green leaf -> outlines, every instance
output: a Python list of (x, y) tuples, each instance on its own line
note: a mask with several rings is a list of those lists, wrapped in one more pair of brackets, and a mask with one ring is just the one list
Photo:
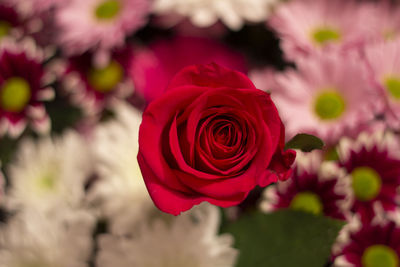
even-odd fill
[(77, 108), (72, 105), (64, 98), (57, 98), (50, 102), (46, 103), (46, 110), (50, 117), (51, 121), (51, 129), (53, 133), (62, 133), (63, 131), (72, 127), (82, 118), (82, 111), (78, 108)]
[(21, 138), (17, 139), (13, 139), (7, 136), (3, 136), (5, 137), (0, 138), (0, 162), (2, 163), (2, 167), (6, 166), (11, 160), (17, 148), (18, 144), (18, 143)]
[(324, 143), (322, 140), (315, 136), (307, 134), (301, 133), (303, 134), (298, 134), (294, 137), (288, 142), (286, 144), (285, 148), (288, 149), (299, 149), (303, 151), (304, 152), (309, 152), (315, 149), (321, 149), (324, 147)]
[(259, 212), (244, 216), (234, 223), (227, 226), (223, 231), (233, 234), (235, 238), (235, 245), (240, 251), (237, 267), (296, 267), (300, 266), (315, 267), (323, 267), (328, 263), (330, 256), (332, 246), (336, 238), (338, 233), (343, 226), (344, 222), (321, 216), (317, 216), (298, 211), (286, 210), (282, 210), (269, 214), (263, 214)]

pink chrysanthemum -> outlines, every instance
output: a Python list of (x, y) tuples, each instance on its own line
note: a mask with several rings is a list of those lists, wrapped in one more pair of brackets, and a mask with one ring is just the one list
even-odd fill
[(133, 85), (126, 71), (129, 68), (132, 61), (133, 52), (131, 48), (126, 47), (113, 53), (110, 62), (103, 67), (96, 67), (93, 62), (93, 54), (87, 53), (80, 56), (73, 57), (60, 64), (59, 70), (62, 83), (67, 92), (71, 93), (71, 98), (74, 103), (83, 108), (86, 113), (93, 114), (97, 113), (106, 107), (110, 107), (116, 99), (124, 99), (130, 96), (133, 91)]
[(80, 54), (90, 49), (94, 50), (99, 49), (101, 53), (107, 53), (110, 49), (123, 46), (126, 36), (139, 28), (146, 22), (146, 18), (149, 13), (150, 1), (146, 0), (72, 0), (69, 4), (64, 7), (59, 9), (56, 15), (56, 20), (60, 30), (58, 38), (58, 42), (67, 54)]
[(149, 102), (153, 100), (163, 93), (169, 82), (176, 73), (186, 66), (196, 64), (203, 64), (215, 62), (223, 66), (228, 67), (243, 72), (247, 71), (246, 63), (243, 56), (220, 43), (212, 39), (196, 37), (178, 36), (173, 39), (158, 41), (150, 45), (149, 49), (143, 49), (135, 53), (134, 61), (130, 70), (130, 74), (135, 84), (136, 90)]
[(303, 211), (318, 215), (321, 214), (342, 220), (346, 219), (349, 205), (348, 206), (347, 192), (346, 188), (340, 182), (339, 178), (343, 173), (333, 162), (326, 162), (322, 163), (322, 154), (318, 152), (313, 152), (307, 155), (301, 153), (297, 156), (295, 169), (291, 178), (284, 182), (278, 182), (276, 185), (268, 187), (264, 192), (264, 200), (260, 206), (263, 211), (269, 211), (284, 208), (289, 208)]
[(343, 241), (338, 244), (338, 257), (335, 259), (334, 266), (339, 267), (397, 267), (400, 263), (400, 227), (396, 222), (389, 220), (380, 220), (363, 224), (359, 223), (355, 224), (346, 231)]
[(272, 96), (279, 110), (286, 127), (288, 136), (292, 136), (300, 132), (315, 134), (330, 144), (335, 144), (342, 135), (351, 133), (359, 128), (363, 124), (368, 122), (374, 118), (374, 108), (373, 103), (376, 93), (371, 87), (370, 83), (366, 76), (366, 68), (360, 58), (354, 54), (343, 57), (337, 53), (315, 54), (307, 58), (303, 58), (298, 61), (298, 70), (289, 70), (276, 77), (277, 88), (272, 88)]
[(307, 55), (314, 50), (325, 49), (338, 49), (342, 51), (351, 48), (356, 47), (364, 41), (366, 34), (369, 30), (365, 22), (369, 17), (365, 5), (351, 0), (347, 1), (337, 0), (321, 0), (317, 1), (313, 0), (295, 0), (278, 7), (274, 15), (269, 19), (269, 24), (278, 34), (282, 40), (282, 47), (288, 59), (294, 60), (301, 56)]
[(400, 161), (399, 144), (394, 135), (389, 132), (379, 131), (373, 134), (367, 133), (363, 133), (354, 141), (344, 137), (340, 142), (338, 147), (339, 161), (339, 165), (346, 170), (347, 175), (342, 178), (344, 183), (347, 183), (351, 200), (351, 211), (359, 216), (363, 222), (367, 222), (377, 215), (386, 214), (390, 214), (398, 210), (397, 206), (400, 202), (400, 196), (396, 193), (400, 186)]
[(255, 69), (250, 71), (249, 76), (252, 81), (256, 87), (257, 88), (262, 90), (268, 92), (277, 88), (279, 86), (278, 85), (276, 81), (276, 77), (280, 75), (278, 71), (271, 67), (267, 67), (263, 69)]
[(371, 67), (373, 77), (377, 87), (380, 88), (383, 96), (381, 102), (386, 102), (387, 106), (385, 114), (388, 124), (393, 127), (400, 128), (400, 38), (396, 41), (383, 43), (372, 46), (366, 47), (366, 55), (368, 62)]
[(371, 3), (370, 6), (371, 12), (370, 19), (365, 21), (371, 29), (370, 33), (372, 38), (371, 41), (389, 41), (397, 39), (400, 35), (400, 6), (397, 4), (393, 4), (388, 1), (378, 1), (375, 3)]
[(51, 99), (55, 93), (51, 88), (45, 87), (47, 82), (44, 70), (42, 66), (42, 55), (37, 49), (32, 41), (26, 40), (18, 44), (8, 39), (1, 42), (0, 49), (0, 134), (8, 133), (11, 136), (17, 136), (24, 130), (27, 123), (30, 123), (33, 129), (39, 132), (47, 132), (50, 127), (50, 121), (43, 104), (42, 101)]

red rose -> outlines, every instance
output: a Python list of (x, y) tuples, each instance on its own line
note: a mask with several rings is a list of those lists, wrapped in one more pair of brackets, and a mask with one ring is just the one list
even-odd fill
[(273, 182), (287, 179), (291, 172), (290, 167), (295, 157), (295, 152), (291, 150), (284, 151), (284, 128), (276, 108), (268, 94), (255, 88), (253, 84), (244, 74), (213, 64), (197, 65), (186, 67), (174, 77), (164, 94), (150, 104), (145, 111), (139, 133), (139, 147), (138, 160), (148, 191), (156, 206), (162, 211), (176, 215), (203, 201), (223, 207), (236, 205), (243, 201), (251, 190), (257, 185), (264, 187)]

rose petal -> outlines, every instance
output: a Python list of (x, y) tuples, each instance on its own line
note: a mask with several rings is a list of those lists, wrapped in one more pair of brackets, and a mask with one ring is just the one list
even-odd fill
[(201, 194), (207, 197), (214, 199), (235, 201), (238, 203), (245, 198), (249, 191), (253, 189), (256, 185), (256, 177), (253, 172), (249, 172), (241, 175), (237, 177), (221, 179), (217, 180), (210, 180), (200, 179), (193, 175), (183, 172), (179, 170), (173, 170), (176, 176), (189, 187)]
[(198, 204), (205, 200), (205, 198), (200, 197), (195, 193), (187, 194), (177, 191), (165, 186), (160, 182), (150, 166), (146, 162), (140, 153), (138, 156), (138, 162), (142, 171), (143, 177), (147, 177), (144, 180), (150, 196), (157, 207), (161, 210), (168, 213), (175, 215), (179, 215), (180, 213), (189, 209), (193, 206)]
[[(187, 139), (187, 140), (190, 145), (190, 161), (193, 166), (194, 157), (194, 153), (195, 139), (200, 119), (204, 118), (207, 114), (211, 114), (219, 109), (212, 107), (223, 105), (229, 107), (237, 107), (242, 110), (245, 108), (239, 100), (235, 98), (225, 94), (219, 96), (217, 102), (212, 96), (214, 92), (209, 92), (202, 95), (195, 101), (185, 109), (185, 112), (180, 116), (178, 120), (178, 124), (181, 124), (182, 122), (186, 122), (186, 135), (182, 137)], [(215, 89), (219, 91), (223, 90), (225, 93), (226, 88), (221, 89)]]
[(285, 143), (285, 138), (284, 133), (285, 133), (283, 124), (281, 122), (281, 134), (279, 143), (277, 148), (268, 168), (270, 174), (266, 177), (261, 177), (259, 181), (259, 186), (265, 186), (272, 182), (270, 180), (282, 180), (282, 181), (286, 180), (291, 176), (292, 172), (291, 166), (295, 160), (296, 154), (295, 150), (290, 150), (283, 151)]
[[(175, 189), (185, 191), (186, 189), (176, 177), (171, 172), (171, 166), (169, 166), (164, 156), (162, 144), (164, 128), (170, 124), (170, 122), (174, 115), (171, 111), (177, 112), (175, 111), (182, 108), (204, 91), (204, 88), (192, 87), (190, 89), (182, 87), (172, 91), (166, 92), (165, 98), (161, 97), (151, 103), (144, 112), (142, 123), (139, 130), (139, 152), (147, 162), (151, 162), (151, 167), (157, 177), (164, 183), (169, 184), (170, 187)], [(144, 177), (145, 181), (148, 178)]]
[(194, 85), (202, 87), (208, 87), (216, 88), (220, 87), (239, 88), (247, 88), (256, 89), (254, 85), (251, 81), (247, 76), (240, 72), (229, 69), (213, 63), (209, 64), (199, 65), (193, 65), (185, 68), (181, 71), (177, 73), (168, 86), (167, 90), (173, 89), (181, 86), (188, 85)]
[(222, 175), (215, 175), (210, 173), (206, 173), (195, 169), (188, 165), (183, 156), (181, 150), (179, 142), (179, 139), (177, 131), (177, 125), (176, 118), (174, 118), (171, 125), (169, 134), (169, 138), (170, 150), (179, 168), (184, 171), (191, 174), (195, 175), (204, 179), (211, 179), (209, 180), (224, 178), (220, 176)]
[(212, 204), (222, 207), (230, 207), (238, 204), (244, 200), (247, 196), (248, 192), (239, 193), (228, 198), (224, 199), (223, 198), (219, 199), (212, 198), (195, 193), (187, 194), (169, 188), (161, 183), (148, 164), (145, 162), (143, 157), (139, 154), (137, 159), (141, 169), (143, 176), (146, 176), (145, 183), (150, 196), (155, 204), (160, 210), (170, 214), (177, 215), (204, 201), (206, 201)]

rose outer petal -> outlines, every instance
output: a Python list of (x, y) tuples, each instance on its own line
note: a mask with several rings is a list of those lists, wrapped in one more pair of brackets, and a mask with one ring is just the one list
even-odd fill
[(203, 196), (208, 197), (214, 199), (231, 199), (238, 195), (245, 195), (255, 187), (257, 179), (256, 176), (248, 173), (243, 174), (239, 176), (230, 178), (226, 178), (221, 180), (208, 180), (200, 179), (193, 175), (177, 170), (173, 170), (177, 177), (188, 186)]
[(158, 178), (147, 163), (143, 157), (142, 154), (138, 154), (138, 162), (142, 172), (146, 186), (150, 196), (157, 207), (161, 210), (168, 213), (175, 215), (179, 215), (183, 211), (190, 209), (191, 207), (204, 201), (204, 198), (198, 197), (194, 194), (185, 194), (179, 191), (168, 188), (162, 185)]
[[(205, 90), (204, 88), (194, 87), (187, 88), (183, 87), (165, 93), (166, 97), (162, 97), (150, 103), (143, 115), (143, 119), (139, 131), (139, 153), (147, 162), (151, 162), (151, 168), (160, 181), (172, 188), (185, 192), (186, 188), (182, 184), (171, 172), (171, 168), (166, 161), (163, 154), (163, 150), (161, 142), (164, 128), (169, 125), (172, 118), (177, 110), (181, 109)], [(150, 178), (143, 176), (145, 181)]]
[(189, 66), (177, 73), (168, 86), (167, 90), (173, 89), (181, 86), (192, 85), (203, 87), (208, 87), (217, 88), (221, 87), (238, 88), (243, 88), (256, 89), (256, 88), (249, 78), (241, 72), (235, 71), (213, 63), (209, 64), (203, 65), (195, 65)]
[(281, 121), (281, 130), (280, 141), (268, 168), (269, 174), (265, 176), (261, 176), (259, 181), (259, 185), (263, 187), (273, 182), (277, 182), (279, 180), (284, 181), (288, 179), (291, 175), (293, 170), (291, 169), (291, 165), (293, 164), (296, 157), (296, 151), (289, 149), (285, 151), (283, 150), (285, 145), (285, 131), (283, 123)]
[(248, 192), (241, 193), (234, 196), (230, 199), (215, 199), (199, 195), (195, 193), (185, 194), (179, 191), (174, 190), (164, 186), (159, 181), (157, 177), (141, 155), (139, 153), (138, 157), (138, 161), (144, 178), (145, 176), (149, 179), (145, 179), (145, 184), (150, 196), (155, 204), (160, 210), (173, 215), (179, 215), (180, 213), (190, 209), (195, 205), (197, 205), (204, 201), (206, 201), (214, 205), (222, 207), (228, 207), (239, 204), (241, 202), (248, 196)]

